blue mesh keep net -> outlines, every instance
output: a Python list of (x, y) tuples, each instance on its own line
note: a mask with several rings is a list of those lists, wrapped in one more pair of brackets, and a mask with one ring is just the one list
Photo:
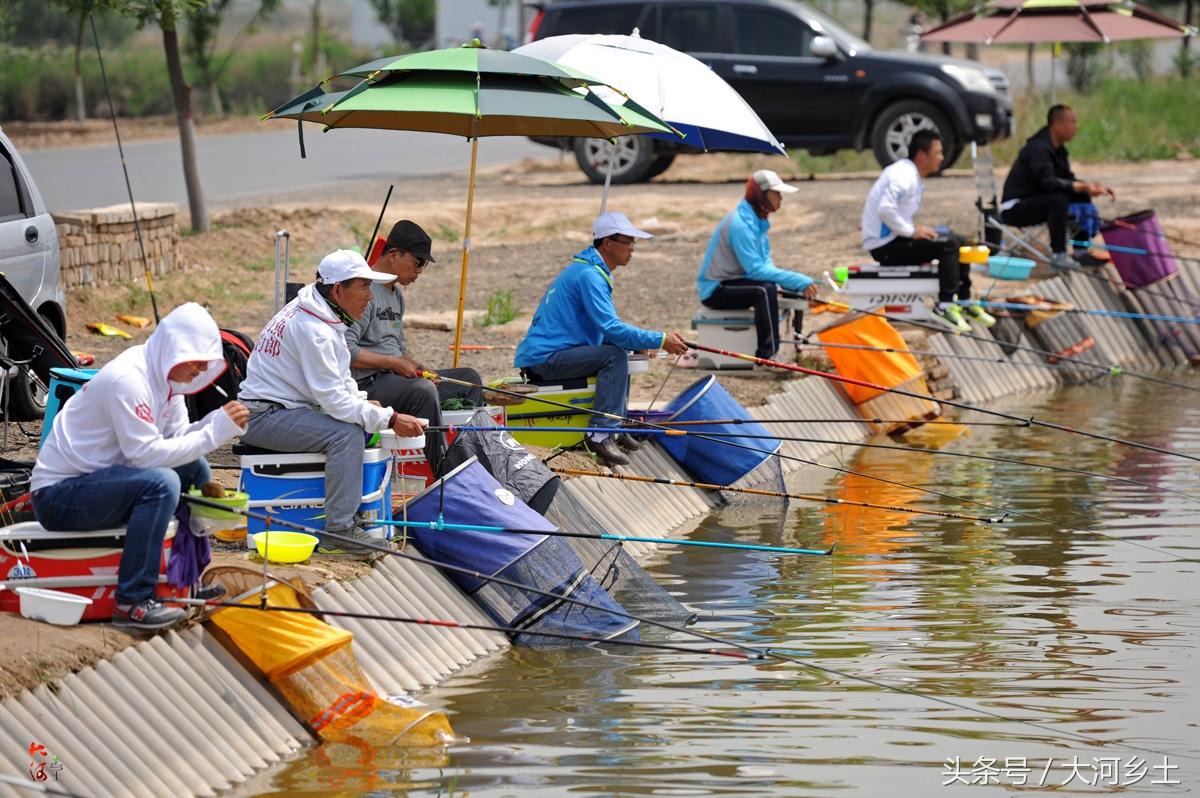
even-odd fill
[[(573, 550), (562, 539), (541, 534), (411, 528), (407, 531), (425, 557), (478, 572), (482, 577), (450, 572), (449, 576), (501, 625), (529, 632), (538, 631), (584, 636), (597, 640), (639, 640), (638, 622), (626, 616), (624, 609), (588, 571)], [(408, 503), (407, 518), (412, 521), (470, 524), (546, 532), (556, 531), (556, 527), (495, 480), (473, 457)], [(572, 641), (532, 634), (515, 634), (515, 643), (542, 649), (573, 645)], [(589, 607), (489, 580), (490, 575), (524, 586), (594, 605)]]

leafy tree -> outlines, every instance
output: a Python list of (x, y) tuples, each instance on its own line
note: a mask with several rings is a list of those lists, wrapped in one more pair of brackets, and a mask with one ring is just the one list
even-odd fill
[(74, 56), (75, 113), (77, 122), (82, 125), (86, 119), (87, 115), (82, 68), (82, 53), (84, 46), (86, 31), (90, 18), (94, 15), (100, 15), (114, 7), (114, 0), (54, 0), (55, 4), (65, 11), (74, 22), (73, 52)]
[(202, 189), (196, 153), (195, 131), (191, 99), (191, 91), (184, 74), (178, 32), (179, 24), (191, 10), (205, 4), (205, 0), (113, 0), (119, 11), (136, 19), (139, 25), (157, 24), (162, 32), (164, 52), (180, 134), (181, 154), (190, 212), (192, 230), (199, 232), (208, 232), (210, 225)]
[(379, 20), (388, 30), (397, 45), (417, 49), (427, 46), (434, 36), (436, 8), (435, 0), (369, 0)]
[(279, 8), (280, 0), (260, 0), (256, 12), (234, 38), (224, 56), (218, 59), (217, 48), (217, 39), (224, 17), (235, 0), (210, 0), (206, 3), (192, 8), (187, 13), (188, 28), (184, 47), (196, 67), (208, 95), (212, 112), (217, 115), (224, 115), (224, 110), (219, 88), (219, 81), (235, 52), (244, 44), (246, 37), (257, 29), (258, 25)]

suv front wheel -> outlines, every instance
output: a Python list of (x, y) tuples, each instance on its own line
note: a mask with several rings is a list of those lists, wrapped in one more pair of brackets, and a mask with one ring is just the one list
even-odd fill
[(887, 107), (878, 116), (871, 133), (871, 146), (879, 164), (884, 168), (897, 160), (907, 157), (909, 141), (914, 133), (923, 129), (934, 129), (941, 135), (945, 157), (942, 166), (943, 170), (949, 168), (957, 158), (961, 151), (953, 128), (945, 114), (928, 102), (917, 100), (904, 100)]
[[(626, 184), (644, 181), (660, 173), (670, 164), (670, 160), (656, 170), (662, 157), (656, 153), (653, 141), (643, 136), (622, 136), (617, 139), (612, 175), (612, 184)], [(577, 138), (571, 143), (578, 165), (592, 183), (600, 184), (604, 183), (612, 146), (607, 139)]]

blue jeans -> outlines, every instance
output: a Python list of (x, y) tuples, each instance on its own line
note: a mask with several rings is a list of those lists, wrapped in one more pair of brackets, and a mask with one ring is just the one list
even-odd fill
[[(625, 417), (628, 394), (628, 353), (623, 349), (614, 345), (605, 345), (576, 347), (556, 352), (544, 363), (531, 367), (526, 367), (526, 371), (539, 380), (567, 380), (595, 375), (597, 379), (593, 410)], [(593, 414), (589, 420), (592, 427), (618, 427), (621, 421)]]
[(118, 572), (116, 599), (119, 604), (136, 604), (153, 596), (158, 577), (165, 533), (180, 500), (181, 491), (191, 487), (199, 487), (210, 481), (210, 470), (206, 461), (202, 458), (176, 468), (138, 469), (117, 465), (65, 480), (34, 492), (32, 498), (35, 515), (42, 527), (50, 531), (81, 532), (127, 527)]

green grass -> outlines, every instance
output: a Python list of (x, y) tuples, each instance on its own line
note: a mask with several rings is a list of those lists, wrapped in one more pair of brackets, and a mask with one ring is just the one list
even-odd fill
[(516, 318), (519, 314), (513, 299), (514, 294), (512, 290), (495, 290), (488, 300), (486, 312), (480, 321), (479, 326), (486, 327), (502, 325)]

